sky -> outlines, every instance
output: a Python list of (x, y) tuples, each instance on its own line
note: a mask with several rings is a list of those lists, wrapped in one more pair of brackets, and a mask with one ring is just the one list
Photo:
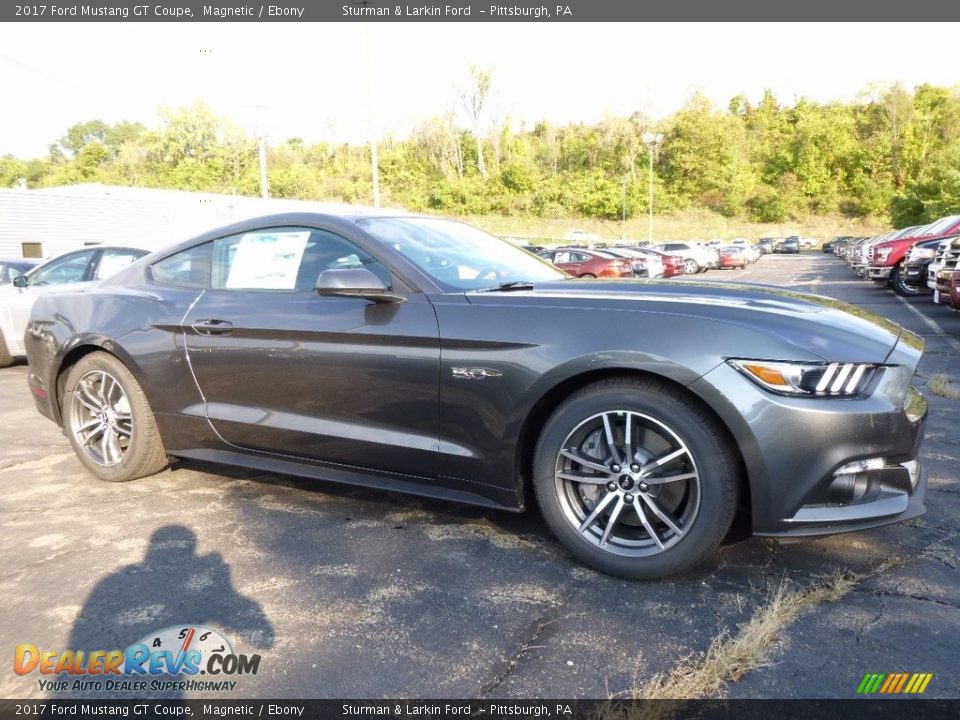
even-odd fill
[(129, 119), (157, 126), (157, 108), (203, 101), (250, 132), (262, 125), (271, 143), (298, 136), (306, 141), (363, 142), (372, 133), (405, 136), (419, 120), (459, 108), (458, 89), (466, 86), (470, 65), (493, 72), (491, 109), (520, 128), (544, 119), (557, 123), (588, 122), (639, 111), (658, 119), (678, 110), (693, 92), (700, 91), (722, 108), (739, 92), (756, 102), (769, 87), (781, 102), (790, 104), (803, 95), (818, 101), (851, 100), (872, 84), (960, 86), (960, 64), (955, 57), (956, 24), (706, 23), (652, 24), (403, 23), (255, 24), (92, 23), (0, 24), (0, 153), (24, 158), (41, 156), (73, 123), (96, 118), (112, 122)]

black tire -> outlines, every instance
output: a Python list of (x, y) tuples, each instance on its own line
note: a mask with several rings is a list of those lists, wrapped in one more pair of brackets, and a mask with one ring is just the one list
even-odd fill
[(585, 273), (579, 276), (579, 277), (583, 279), (596, 279), (596, 275), (589, 273)]
[(686, 258), (683, 263), (684, 271), (685, 274), (695, 274), (700, 271), (700, 267), (696, 260), (690, 258)]
[[(168, 460), (152, 411), (140, 385), (123, 363), (114, 356), (103, 352), (94, 352), (83, 357), (68, 371), (62, 407), (65, 432), (79, 459), (90, 472), (99, 479), (112, 482), (125, 482), (157, 473), (166, 467)], [(120, 414), (114, 413), (114, 427), (122, 425), (123, 429), (114, 431), (113, 436), (119, 439), (114, 450), (109, 449), (111, 444), (104, 439), (109, 429), (109, 424), (97, 434), (98, 426), (84, 432), (83, 428), (97, 422), (95, 416), (121, 407), (130, 411)], [(102, 413), (96, 413), (83, 401), (102, 400), (105, 394), (115, 403), (108, 407), (110, 401), (104, 401)], [(94, 440), (86, 443), (81, 440), (85, 436)], [(99, 381), (105, 377), (114, 382)], [(111, 419), (107, 416), (104, 423), (110, 423)], [(99, 393), (95, 390), (99, 382)]]
[(921, 289), (907, 284), (904, 281), (902, 270), (904, 264), (901, 262), (895, 266), (890, 277), (890, 287), (899, 295), (905, 297), (914, 297), (922, 294)]
[(8, 350), (3, 332), (0, 330), (0, 368), (8, 367), (14, 363), (14, 357)]
[[(700, 406), (653, 379), (618, 378), (595, 383), (573, 394), (553, 412), (540, 434), (534, 454), (533, 487), (544, 518), (557, 538), (579, 559), (602, 572), (634, 579), (655, 579), (678, 573), (697, 565), (712, 555), (727, 533), (734, 518), (740, 487), (741, 464), (719, 423)], [(667, 483), (649, 486), (640, 482), (635, 486), (623, 475), (620, 480), (629, 487), (603, 481), (582, 485), (557, 476), (576, 466), (578, 474), (595, 472), (583, 466), (569, 465), (571, 448), (581, 457), (585, 446), (575, 444), (563, 447), (599, 417), (629, 416), (669, 428), (687, 455), (663, 465), (664, 469), (676, 461), (699, 477), (685, 481), (680, 502), (673, 508), (666, 507)], [(662, 532), (655, 530), (659, 521), (651, 513), (645, 521), (639, 511), (621, 511), (605, 547), (600, 523), (609, 524), (611, 510), (604, 510), (582, 533), (576, 522), (588, 523), (600, 505), (610, 508), (631, 497), (639, 507), (653, 506), (648, 500), (665, 503), (660, 508), (674, 521), (682, 533), (671, 533), (664, 519)], [(583, 488), (596, 493), (592, 507), (586, 500), (580, 516), (574, 506)], [(651, 447), (649, 428), (635, 436)], [(648, 479), (653, 483), (661, 472), (678, 472), (656, 468)], [(648, 450), (637, 442), (632, 460)], [(659, 450), (636, 462), (633, 467), (658, 456)], [(606, 435), (600, 430), (586, 436), (587, 442), (599, 432), (600, 443)], [(638, 526), (652, 520), (653, 532)], [(625, 425), (613, 430), (622, 438)]]

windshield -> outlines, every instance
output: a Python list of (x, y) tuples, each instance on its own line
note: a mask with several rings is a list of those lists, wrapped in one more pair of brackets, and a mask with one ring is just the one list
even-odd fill
[(411, 217), (407, 218), (366, 218), (358, 221), (358, 225), (378, 239), (396, 250), (418, 267), (446, 292), (458, 292), (489, 288), (505, 283), (552, 281), (566, 277), (565, 273), (549, 263), (526, 251), (466, 224), (437, 218)]
[(941, 234), (947, 231), (960, 220), (960, 216), (948, 216), (936, 221), (925, 228), (926, 232), (922, 234), (928, 234), (932, 235), (937, 234)]

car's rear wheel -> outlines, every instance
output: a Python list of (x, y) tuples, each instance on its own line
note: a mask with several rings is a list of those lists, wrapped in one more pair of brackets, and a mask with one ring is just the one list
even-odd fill
[(698, 263), (692, 258), (684, 259), (684, 272), (687, 274), (695, 274), (699, 272), (700, 267)]
[(67, 376), (63, 401), (64, 426), (71, 443), (80, 460), (92, 474), (103, 480), (119, 482), (132, 480), (159, 472), (167, 465), (167, 457), (150, 406), (138, 382), (120, 360), (107, 353), (95, 352), (85, 356), (70, 369)]
[(596, 279), (596, 275), (589, 273), (585, 273), (579, 276), (580, 278), (589, 279)]
[(551, 529), (573, 554), (598, 570), (626, 577), (652, 580), (693, 567), (713, 553), (732, 523), (738, 496), (739, 474), (737, 458), (716, 420), (694, 403), (651, 380), (620, 378), (592, 384), (573, 395), (550, 416), (537, 443), (534, 461), (534, 488), (541, 510)]
[(7, 367), (13, 364), (14, 360), (14, 356), (8, 350), (3, 332), (0, 330), (0, 368)]

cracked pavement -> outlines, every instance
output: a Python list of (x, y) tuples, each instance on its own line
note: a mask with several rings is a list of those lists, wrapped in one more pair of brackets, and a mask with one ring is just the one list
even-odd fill
[[(591, 698), (623, 695), (691, 654), (702, 653), (719, 633), (736, 631), (784, 580), (803, 588), (839, 570), (864, 574), (854, 589), (839, 601), (811, 608), (780, 634), (768, 665), (725, 687), (728, 697), (852, 697), (864, 672), (934, 672), (925, 697), (960, 696), (960, 577), (960, 485), (960, 403), (933, 396), (923, 457), (930, 474), (926, 517), (876, 530), (791, 544), (759, 539), (727, 542), (710, 561), (693, 572), (651, 584), (606, 577), (577, 563), (553, 540), (535, 509), (519, 515), (183, 461), (155, 477), (127, 484), (98, 483), (85, 473), (58, 428), (35, 412), (26, 384), (27, 367), (0, 369), (0, 646), (8, 661), (0, 667), (0, 697), (45, 697), (36, 676), (16, 676), (9, 661), (17, 642), (64, 650), (81, 641), (120, 648), (162, 628), (190, 622), (221, 628), (238, 651), (263, 655), (259, 674), (239, 678), (235, 697)], [(811, 254), (765, 257), (745, 271), (712, 272), (694, 279), (772, 283), (833, 296), (879, 312), (923, 335), (928, 344), (918, 382), (942, 370), (960, 380), (960, 316), (923, 298), (904, 300), (853, 277), (834, 256)], [(908, 305), (936, 324), (928, 326)]]

